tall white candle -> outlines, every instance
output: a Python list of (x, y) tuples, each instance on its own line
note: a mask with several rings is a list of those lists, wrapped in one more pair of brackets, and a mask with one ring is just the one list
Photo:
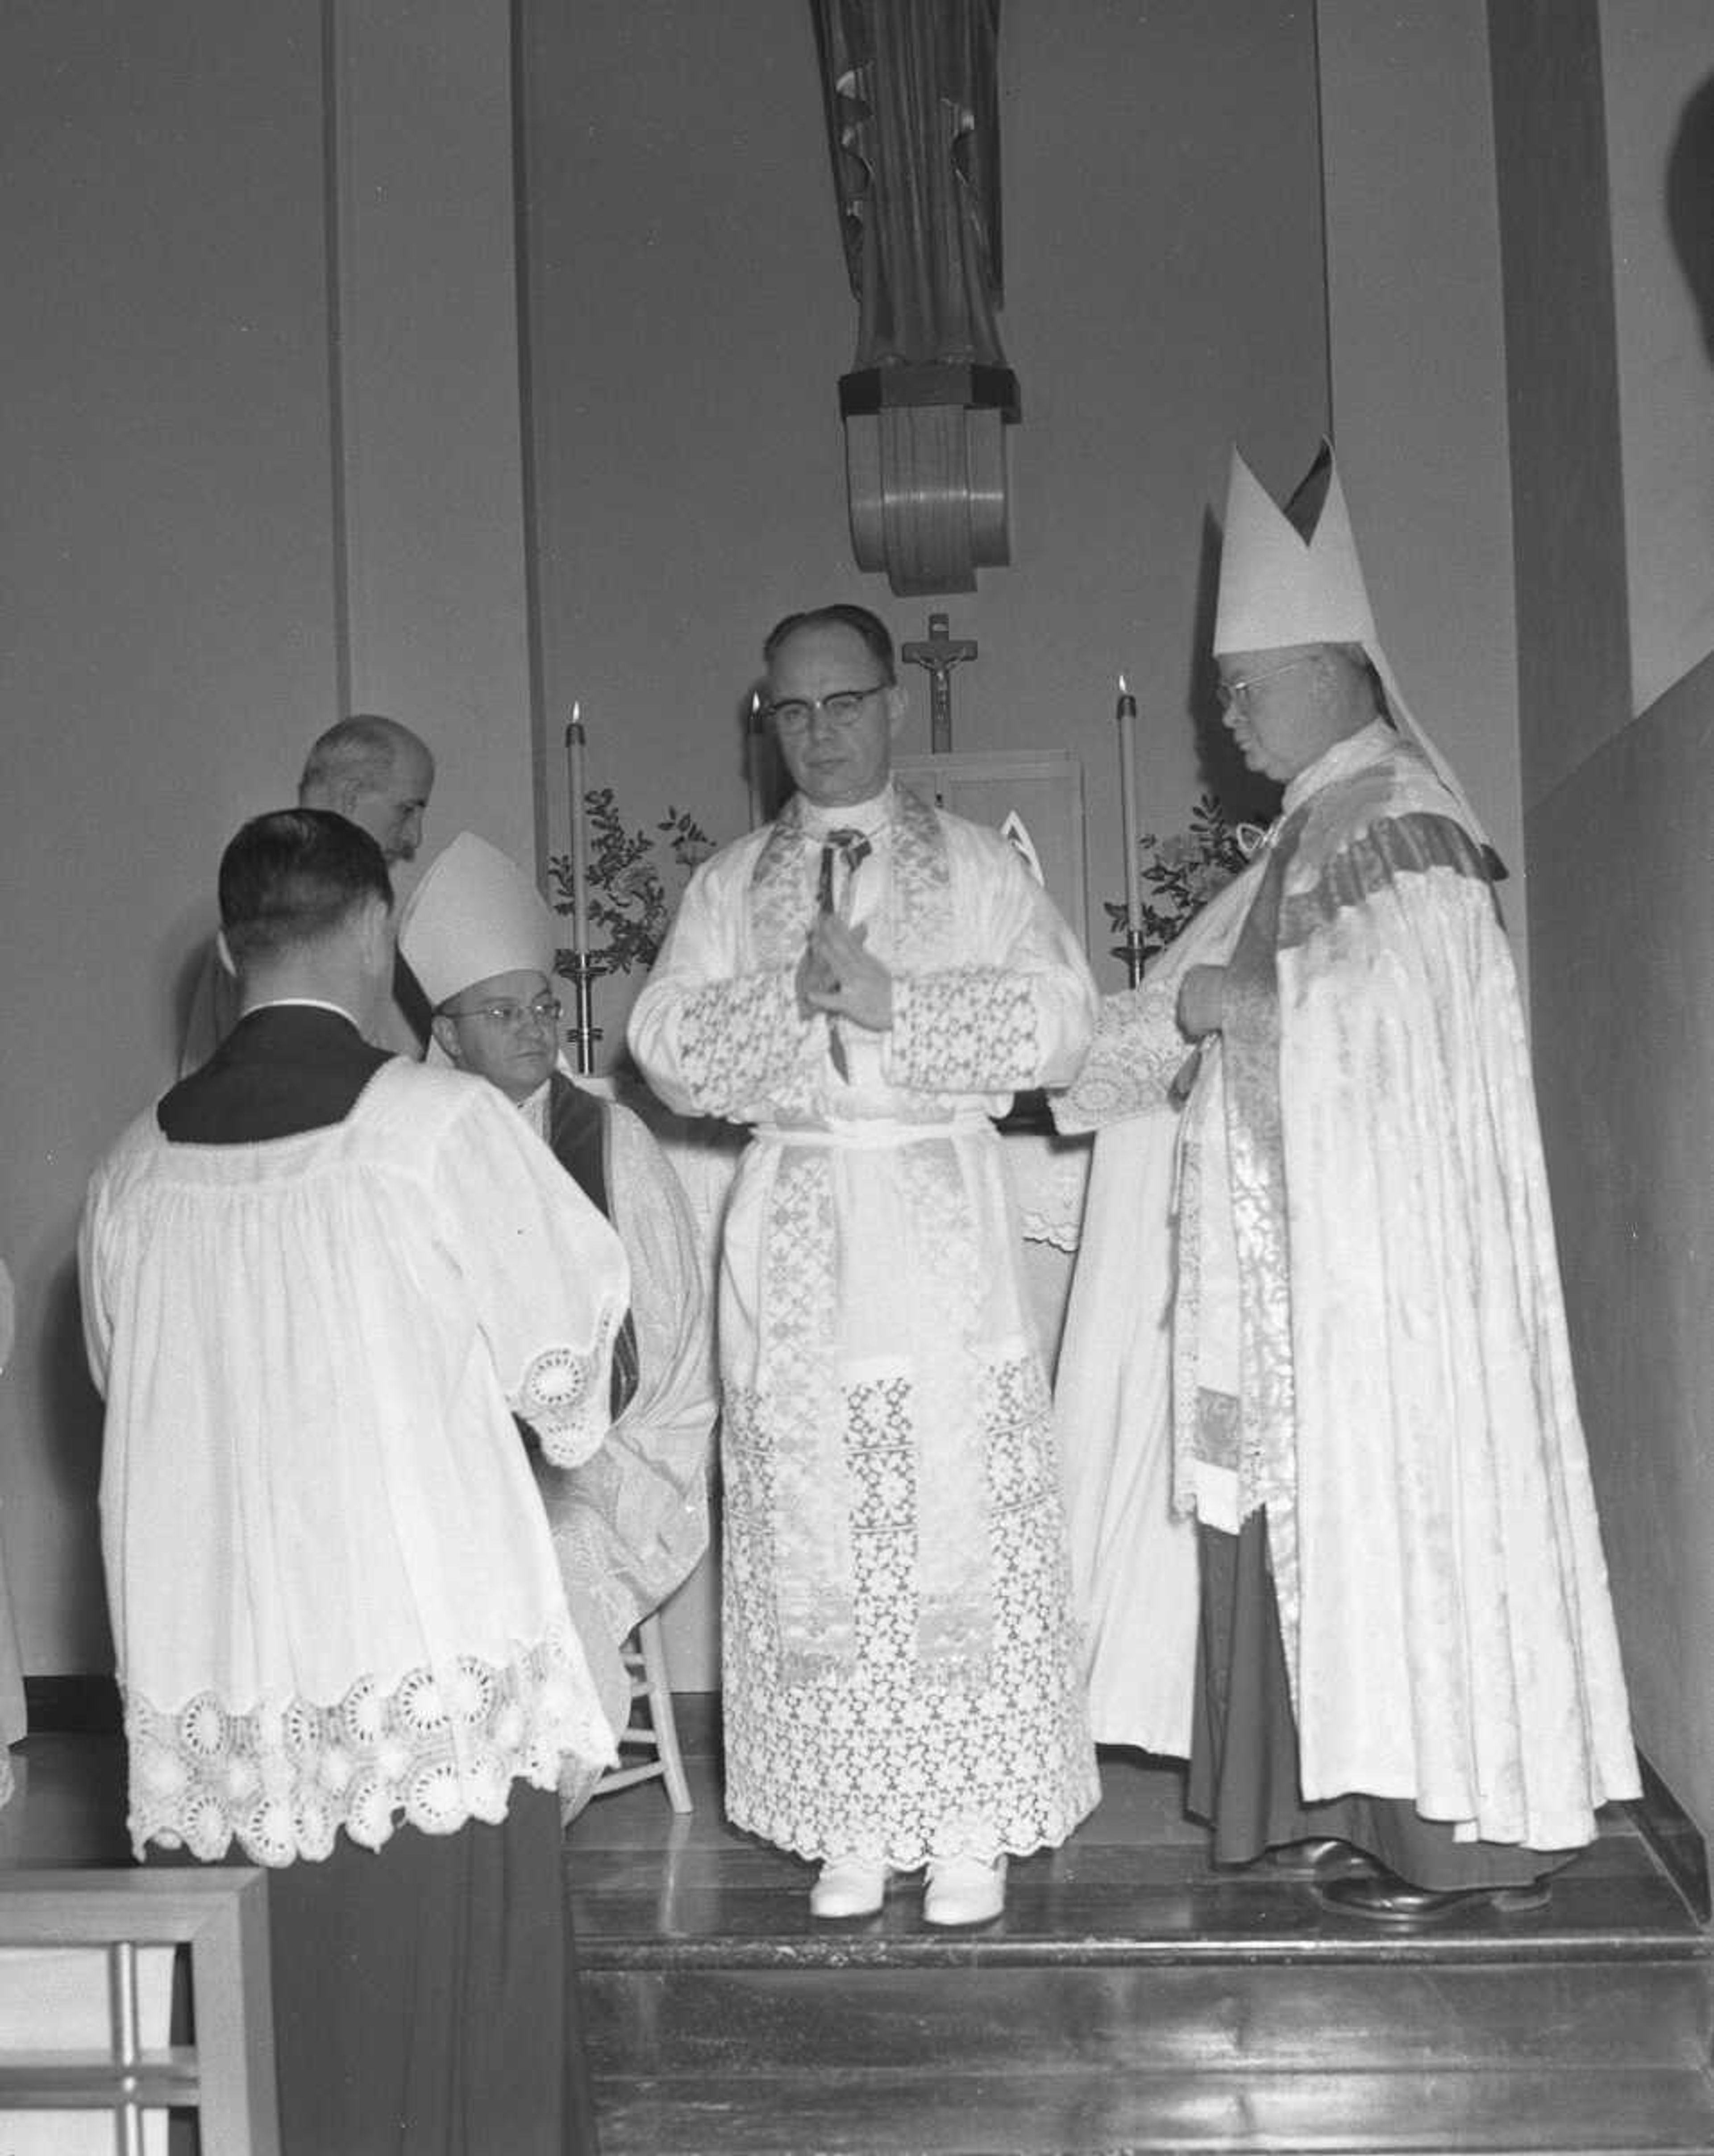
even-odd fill
[(762, 821), (762, 777), (761, 767), (764, 741), (760, 691), (752, 690), (746, 739), (746, 769), (748, 793), (749, 825), (752, 829), (759, 828)]
[(586, 738), (578, 702), (574, 701), (571, 719), (566, 729), (569, 804), (572, 949), (578, 957), (587, 956), (588, 947), (588, 842), (585, 797), (587, 788), (585, 765)]
[(1127, 928), (1136, 930), (1141, 927), (1142, 918), (1136, 760), (1137, 702), (1121, 671), (1119, 676), (1116, 719), (1119, 741), (1121, 819)]

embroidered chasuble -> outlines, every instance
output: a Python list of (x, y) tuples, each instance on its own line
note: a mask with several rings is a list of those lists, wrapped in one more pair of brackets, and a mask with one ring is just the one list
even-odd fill
[[(1073, 935), (1003, 839), (889, 787), (872, 802), (822, 813), (794, 798), (775, 824), (731, 845), (698, 870), (630, 1024), (632, 1053), (668, 1106), (753, 1127), (726, 1218), (719, 1310), (725, 1479), (724, 1669), (728, 1810), (735, 1823), (809, 1858), (859, 1853), (906, 1869), (936, 1856), (1019, 1853), (1062, 1840), (1099, 1794), (1076, 1665), (1061, 1505), (1045, 1378), (1019, 1277), (1018, 1230), (993, 1116), (1019, 1087), (1064, 1085), (1084, 1051), (1096, 1002)], [(836, 907), (894, 976), (894, 1024), (888, 1034), (798, 1012), (794, 975), (815, 911)]]

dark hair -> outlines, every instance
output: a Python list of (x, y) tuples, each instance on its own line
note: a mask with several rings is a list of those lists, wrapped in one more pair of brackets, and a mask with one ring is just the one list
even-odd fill
[(856, 634), (884, 670), (888, 685), (895, 680), (895, 649), (891, 634), (880, 618), (865, 608), (853, 604), (836, 603), (786, 616), (770, 632), (763, 644), (763, 661), (771, 665), (779, 649), (789, 638), (802, 631), (831, 626), (844, 627)]
[(390, 908), (393, 896), (385, 857), (376, 840), (363, 829), (330, 810), (296, 808), (265, 814), (246, 823), (227, 846), (219, 865), (218, 895), (222, 924), (233, 962), (241, 970), (249, 963), (324, 940), (365, 901), (376, 897)]

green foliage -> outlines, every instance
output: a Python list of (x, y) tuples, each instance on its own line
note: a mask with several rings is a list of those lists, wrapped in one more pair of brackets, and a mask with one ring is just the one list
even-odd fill
[[(1191, 920), (1244, 865), (1249, 854), (1239, 834), (1250, 835), (1248, 828), (1230, 824), (1217, 798), (1205, 793), (1194, 804), (1188, 829), (1165, 839), (1147, 832), (1138, 840), (1143, 893), (1140, 910), (1145, 960), (1173, 942)], [(1126, 927), (1126, 906), (1122, 901), (1102, 901), (1111, 929), (1122, 939)]]
[[(584, 795), (590, 852), (586, 871), (590, 956), (600, 970), (609, 973), (629, 973), (634, 966), (646, 969), (654, 963), (678, 898), (694, 869), (716, 850), (694, 815), (670, 806), (652, 829), (626, 828), (610, 787), (589, 789)], [(550, 857), (548, 870), (555, 912), (569, 916), (572, 901), (572, 865), (568, 854)], [(571, 975), (571, 952), (557, 953), (556, 971)]]

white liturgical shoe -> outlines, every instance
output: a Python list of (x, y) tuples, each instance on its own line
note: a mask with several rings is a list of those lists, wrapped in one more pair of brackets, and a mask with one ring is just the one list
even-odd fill
[(887, 1874), (885, 1866), (855, 1857), (840, 1857), (824, 1862), (810, 1897), (811, 1913), (819, 1918), (849, 1918), (873, 1914), (882, 1908)]
[(991, 1863), (971, 1858), (941, 1859), (930, 1862), (923, 1915), (929, 1922), (942, 1925), (969, 1925), (989, 1922), (1003, 1912), (1007, 1861), (1003, 1856)]

